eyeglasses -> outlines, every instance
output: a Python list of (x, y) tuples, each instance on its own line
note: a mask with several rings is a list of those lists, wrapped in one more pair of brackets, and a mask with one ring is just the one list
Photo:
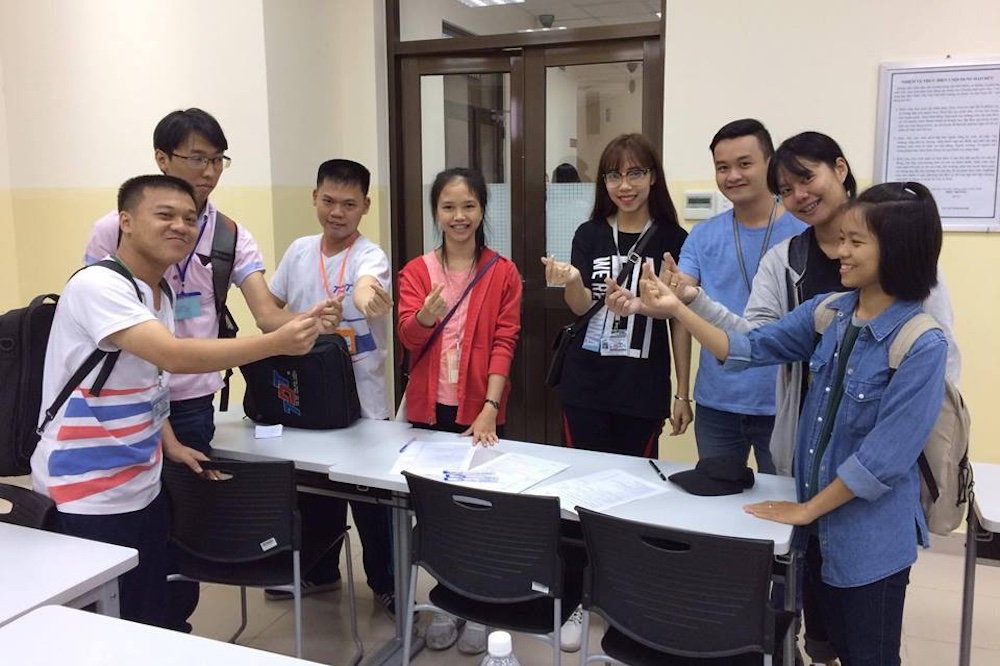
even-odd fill
[(622, 184), (623, 180), (627, 180), (630, 185), (635, 185), (640, 183), (647, 178), (651, 170), (648, 168), (640, 168), (637, 167), (628, 169), (624, 174), (618, 171), (609, 171), (602, 175), (607, 185), (613, 187), (618, 187)]
[(171, 157), (176, 157), (185, 160), (190, 167), (199, 170), (204, 170), (210, 164), (216, 168), (226, 169), (230, 167), (232, 161), (230, 157), (225, 155), (215, 156), (211, 157), (198, 155), (194, 155), (188, 156), (175, 153), (171, 153)]

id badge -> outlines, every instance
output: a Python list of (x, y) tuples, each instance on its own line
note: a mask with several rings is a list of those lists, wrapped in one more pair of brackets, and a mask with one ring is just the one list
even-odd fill
[(448, 383), (453, 384), (458, 383), (459, 367), (460, 355), (458, 350), (454, 348), (446, 350), (445, 355), (445, 362), (446, 374)]
[(337, 333), (343, 337), (347, 344), (349, 352), (352, 356), (357, 353), (356, 340), (356, 333), (352, 327), (342, 327), (337, 329)]
[(582, 345), (583, 349), (593, 352), (599, 352), (601, 347), (602, 330), (604, 326), (604, 313), (599, 313), (592, 317), (587, 327)]
[(188, 293), (182, 293), (178, 295), (174, 307), (174, 317), (176, 321), (182, 321), (196, 317), (201, 314), (201, 292), (190, 292)]
[(169, 392), (167, 387), (159, 386), (154, 389), (151, 402), (152, 415), (155, 428), (160, 429), (164, 422), (170, 415), (170, 409)]
[(600, 350), (602, 356), (627, 356), (629, 352), (629, 338), (627, 330), (616, 330), (602, 337)]

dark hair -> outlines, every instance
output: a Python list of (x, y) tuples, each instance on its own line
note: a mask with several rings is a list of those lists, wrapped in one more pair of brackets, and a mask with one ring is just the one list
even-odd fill
[(318, 169), (316, 186), (320, 187), (324, 181), (348, 185), (358, 185), (367, 198), (370, 185), (370, 172), (363, 164), (347, 159), (332, 159), (322, 163)]
[(775, 152), (771, 135), (763, 124), (755, 119), (747, 118), (730, 122), (723, 126), (712, 138), (709, 148), (712, 153), (718, 143), (725, 140), (740, 138), (746, 136), (755, 136), (765, 159), (769, 159)]
[(779, 196), (778, 173), (780, 168), (794, 175), (801, 177), (810, 175), (811, 171), (800, 159), (806, 159), (827, 164), (830, 168), (834, 168), (839, 157), (847, 166), (847, 175), (843, 184), (850, 200), (857, 196), (857, 184), (845, 155), (835, 140), (828, 136), (819, 132), (807, 131), (789, 138), (782, 142), (770, 160), (767, 175), (767, 184), (770, 191)]
[(581, 181), (577, 168), (571, 164), (563, 162), (553, 169), (552, 182), (557, 183), (568, 183), (581, 182)]
[(228, 150), (228, 143), (224, 133), (219, 123), (212, 115), (198, 108), (190, 108), (185, 110), (177, 110), (170, 113), (158, 122), (154, 130), (153, 137), (154, 149), (160, 150), (169, 155), (193, 133), (197, 133), (220, 151)]
[(606, 173), (616, 170), (627, 155), (640, 165), (653, 171), (648, 204), (650, 215), (654, 224), (665, 222), (670, 225), (679, 226), (677, 214), (666, 185), (666, 180), (658, 152), (646, 137), (637, 133), (620, 135), (608, 143), (601, 155), (599, 163), (594, 206), (590, 216), (592, 220), (602, 220), (617, 213), (617, 208), (608, 193), (604, 177)]
[[(488, 195), (488, 189), (483, 175), (477, 170), (469, 168), (458, 167), (445, 170), (438, 173), (432, 185), (430, 195), (430, 202), (432, 214), (436, 220), (437, 205), (444, 188), (453, 181), (459, 179), (463, 180), (481, 206), (483, 217), (475, 235), (476, 245), (474, 260), (474, 265), (478, 263), (482, 251), (486, 246), (485, 230)], [(446, 246), (444, 242), (444, 235), (442, 230), (442, 242), (441, 246), (442, 258), (446, 264)]]
[(119, 211), (134, 212), (143, 199), (146, 189), (166, 189), (179, 191), (189, 196), (196, 203), (195, 192), (190, 183), (179, 178), (161, 174), (155, 175), (143, 175), (130, 178), (119, 187), (117, 203)]
[(937, 264), (941, 249), (943, 233), (938, 208), (932, 194), (924, 185), (914, 182), (891, 182), (873, 186), (864, 191), (857, 199), (845, 205), (844, 211), (859, 210), (868, 228), (879, 241), (879, 280), (882, 290), (887, 294), (903, 300), (921, 301), (927, 298), (932, 288), (937, 285)]

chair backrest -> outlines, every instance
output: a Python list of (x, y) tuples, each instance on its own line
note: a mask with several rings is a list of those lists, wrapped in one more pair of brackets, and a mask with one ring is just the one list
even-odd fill
[(12, 504), (9, 512), (5, 512), (0, 508), (0, 521), (21, 526), (43, 529), (53, 528), (55, 504), (51, 499), (43, 495), (23, 487), (0, 483), (0, 499), (6, 500)]
[(716, 536), (663, 528), (578, 508), (589, 560), (585, 576), (584, 607), (599, 613), (617, 630), (636, 641), (654, 649), (681, 656), (721, 657), (755, 651), (771, 653), (774, 647), (774, 614), (769, 605), (769, 585), (773, 559), (773, 542)]
[(485, 602), (512, 603), (547, 596), (562, 597), (563, 565), (559, 550), (560, 540), (560, 510), (558, 498), (505, 493), (468, 488), (436, 481), (404, 472), (409, 488), (411, 504), (416, 516), (412, 553), (413, 563), (421, 565), (444, 586), (467, 597)]
[(283, 551), (299, 549), (301, 540), (296, 503), (295, 470), (292, 461), (257, 462), (215, 461), (201, 464), (204, 469), (217, 471), (222, 478), (215, 480), (195, 474), (185, 465), (164, 461), (163, 480), (171, 505), (171, 537), (180, 548), (192, 555), (215, 562), (248, 562), (266, 558)]

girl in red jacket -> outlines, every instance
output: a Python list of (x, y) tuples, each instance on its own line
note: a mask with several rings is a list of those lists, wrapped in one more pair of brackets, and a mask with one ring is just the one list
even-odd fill
[[(485, 180), (478, 171), (457, 167), (439, 173), (432, 186), (430, 200), (434, 218), (442, 233), (442, 244), (433, 251), (410, 261), (399, 274), (398, 338), (410, 353), (410, 377), (405, 396), (408, 418), (415, 426), (472, 435), (474, 444), (494, 445), (503, 426), (510, 385), (507, 380), (520, 329), (521, 279), (515, 264), (486, 247), (483, 224), (488, 195)], [(456, 618), (444, 613), (436, 613), (425, 639), (429, 649), (446, 649), (457, 641), (460, 652), (475, 654), (486, 650), (486, 627), (468, 622), (459, 640)]]
[(436, 223), (442, 231), (442, 244), (433, 251), (410, 261), (399, 274), (398, 338), (410, 354), (410, 379), (405, 393), (409, 420), (416, 425), (473, 436), (473, 444), (494, 444), (505, 420), (509, 372), (520, 329), (521, 279), (515, 264), (486, 247), (483, 223), (488, 198), (485, 180), (477, 170), (456, 168), (440, 172), (432, 185), (430, 201)]

